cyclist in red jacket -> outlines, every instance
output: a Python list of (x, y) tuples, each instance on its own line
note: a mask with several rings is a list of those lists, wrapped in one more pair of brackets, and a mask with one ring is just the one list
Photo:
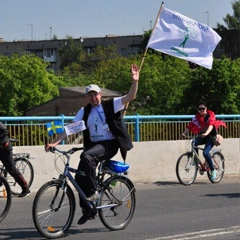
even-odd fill
[(182, 137), (186, 136), (186, 134), (190, 131), (194, 133), (194, 134), (198, 134), (201, 136), (196, 138), (195, 142), (195, 146), (205, 144), (204, 150), (203, 151), (203, 155), (206, 160), (208, 163), (211, 170), (211, 178), (214, 179), (216, 178), (217, 170), (214, 169), (214, 166), (210, 153), (211, 150), (214, 145), (213, 138), (216, 136), (217, 132), (217, 128), (222, 125), (226, 127), (225, 123), (216, 119), (215, 114), (213, 111), (207, 109), (206, 103), (202, 102), (201, 101), (198, 105), (198, 112), (189, 124), (182, 134)]

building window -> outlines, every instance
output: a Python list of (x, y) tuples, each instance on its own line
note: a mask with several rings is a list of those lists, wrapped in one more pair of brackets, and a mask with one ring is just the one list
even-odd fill
[(121, 48), (121, 54), (124, 56), (126, 56), (127, 52), (127, 49), (125, 48)]
[(40, 58), (43, 58), (43, 52), (41, 51), (39, 51), (35, 53), (36, 56)]
[(84, 48), (85, 52), (88, 54), (90, 54), (92, 51), (90, 47), (86, 47), (88, 48)]
[(53, 54), (53, 50), (52, 49), (48, 49), (47, 51), (46, 49), (46, 55), (47, 57), (51, 57)]
[(10, 52), (6, 52), (4, 55), (8, 57), (12, 56), (11, 55)]

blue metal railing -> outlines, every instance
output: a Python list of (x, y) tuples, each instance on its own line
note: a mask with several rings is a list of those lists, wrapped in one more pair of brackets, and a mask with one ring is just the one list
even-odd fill
[[(142, 120), (161, 120), (159, 121), (173, 120), (178, 122), (181, 121), (186, 120), (190, 121), (194, 116), (195, 115), (146, 115), (146, 116), (135, 114), (137, 115), (131, 116), (126, 116), (123, 118), (127, 121), (130, 120), (130, 121), (134, 120), (135, 122), (135, 141), (139, 142), (140, 138), (140, 125)], [(238, 122), (240, 122), (240, 115), (236, 114), (231, 114), (233, 115), (216, 115), (216, 118), (220, 120), (235, 120)]]
[[(140, 115), (136, 114), (131, 116), (125, 116), (124, 119), (128, 127), (132, 127), (132, 140), (137, 142), (142, 141), (150, 141), (152, 140), (149, 138), (144, 139), (143, 135), (149, 135), (154, 134), (158, 131), (162, 133), (169, 134), (174, 134), (171, 132), (181, 131), (193, 117), (193, 115)], [(28, 117), (30, 116), (20, 117), (0, 117), (0, 121), (1, 121), (7, 126), (31, 126), (39, 126), (41, 129), (41, 133), (46, 135), (46, 131), (45, 124), (50, 121), (58, 120), (62, 121), (63, 126), (72, 121), (74, 117), (70, 116), (58, 115), (60, 116), (36, 116)], [(239, 137), (240, 131), (240, 114), (232, 114), (230, 115), (216, 115), (216, 118), (225, 122), (229, 125), (228, 130), (227, 136)], [(13, 138), (15, 134), (19, 138), (23, 133), (32, 129), (25, 128), (24, 130), (12, 131)], [(166, 139), (159, 139), (162, 140), (173, 140), (171, 137)], [(159, 129), (159, 125), (165, 125), (160, 130)], [(157, 123), (158, 125), (157, 129), (153, 128)], [(234, 131), (234, 133), (229, 134), (229, 131)], [(174, 126), (178, 123), (178, 127)], [(230, 126), (234, 123), (234, 127)], [(155, 140), (160, 140), (158, 139), (152, 139)]]

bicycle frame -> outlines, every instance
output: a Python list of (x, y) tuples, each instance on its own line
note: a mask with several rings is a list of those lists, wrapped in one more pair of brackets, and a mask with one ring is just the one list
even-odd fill
[[(197, 146), (193, 145), (195, 144), (195, 138), (196, 138), (195, 136), (191, 143), (191, 151), (189, 151), (193, 154), (194, 160), (195, 158), (196, 163), (200, 165), (200, 170), (205, 171), (209, 171), (210, 169), (206, 160), (205, 159), (204, 164), (201, 160), (198, 153), (197, 153), (196, 149), (203, 151), (205, 149), (202, 147)], [(219, 152), (221, 152), (221, 149), (214, 149), (210, 151), (211, 155), (214, 153)], [(214, 160), (213, 158), (214, 163), (217, 165), (217, 164)]]
[[(80, 197), (89, 208), (90, 209), (92, 210), (97, 209), (95, 210), (106, 208), (110, 208), (118, 205), (116, 204), (109, 204), (106, 206), (95, 206), (89, 201), (88, 201), (86, 196), (78, 184), (75, 180), (71, 173), (71, 172), (73, 173), (80, 174), (80, 171), (76, 169), (69, 166), (70, 157), (68, 153), (60, 152), (66, 157), (67, 161), (68, 162), (66, 162), (63, 174), (60, 174), (59, 176), (59, 180), (63, 181), (63, 185), (65, 182), (67, 185), (66, 177), (71, 182), (77, 191)], [(99, 168), (101, 171), (102, 174), (102, 168), (103, 162), (101, 162)], [(82, 148), (74, 148), (75, 151), (82, 150), (84, 149)], [(65, 188), (64, 192), (66, 192), (66, 185), (62, 187)], [(61, 152), (58, 150), (57, 150), (57, 151)], [(70, 153), (72, 153), (71, 151)], [(134, 187), (133, 189), (135, 189)], [(60, 203), (61, 205), (61, 202)]]
[(69, 166), (67, 163), (64, 170), (64, 174), (60, 174), (59, 179), (62, 180), (62, 177), (63, 175), (65, 179), (67, 177), (69, 180), (73, 185), (77, 191), (80, 197), (88, 207), (92, 210), (94, 209), (94, 208), (91, 203), (87, 200), (85, 195), (80, 187), (77, 183), (74, 178), (71, 174), (70, 172), (78, 174), (80, 173), (80, 171), (76, 169), (69, 167)]
[(193, 155), (194, 159), (199, 166), (200, 164), (200, 168), (205, 171), (209, 170), (208, 169), (207, 167), (206, 169), (206, 159), (204, 163), (203, 164), (199, 156), (199, 155), (196, 150), (196, 149), (201, 150), (202, 150), (203, 152), (204, 148), (197, 146), (193, 145), (195, 144), (195, 138), (194, 138), (191, 143), (191, 152)]

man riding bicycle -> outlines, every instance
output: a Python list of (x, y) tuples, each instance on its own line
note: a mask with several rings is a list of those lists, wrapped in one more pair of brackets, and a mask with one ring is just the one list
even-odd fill
[[(123, 96), (104, 101), (101, 100), (102, 96), (101, 88), (94, 84), (87, 86), (86, 91), (86, 100), (88, 101), (88, 105), (80, 109), (72, 121), (76, 122), (84, 119), (87, 129), (83, 131), (84, 147), (85, 148), (80, 157), (80, 161), (78, 168), (81, 174), (76, 174), (75, 179), (85, 194), (89, 201), (95, 201), (99, 198), (95, 179), (96, 175), (96, 168), (99, 162), (111, 158), (116, 155), (119, 148), (124, 161), (128, 151), (133, 147), (124, 122), (122, 116), (121, 112), (124, 108), (126, 104), (135, 99), (138, 88), (139, 72), (138, 66), (134, 64), (131, 69), (132, 79), (132, 84), (128, 93)], [(79, 220), (77, 224), (84, 224), (87, 220), (94, 219), (96, 212), (89, 212), (89, 209), (85, 206), (84, 202), (80, 201), (80, 205), (82, 209), (83, 215)], [(61, 133), (54, 142), (45, 146), (45, 150), (48, 151), (50, 147), (54, 147), (66, 138), (66, 132)]]

